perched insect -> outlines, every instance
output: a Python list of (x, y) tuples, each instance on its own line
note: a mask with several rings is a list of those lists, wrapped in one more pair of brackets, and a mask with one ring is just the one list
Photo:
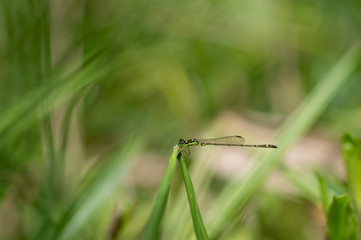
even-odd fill
[(180, 139), (178, 145), (180, 149), (180, 150), (184, 157), (188, 157), (190, 154), (189, 146), (205, 146), (209, 145), (220, 146), (234, 146), (245, 147), (266, 148), (278, 148), (276, 145), (268, 144), (255, 145), (245, 144), (245, 139), (241, 136), (235, 135), (237, 136), (229, 136), (217, 138), (205, 139), (190, 139), (188, 140)]

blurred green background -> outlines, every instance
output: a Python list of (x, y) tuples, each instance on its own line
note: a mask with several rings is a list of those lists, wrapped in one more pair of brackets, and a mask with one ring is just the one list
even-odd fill
[[(182, 138), (240, 135), (253, 144), (272, 143), (279, 144), (280, 150), (272, 164), (267, 165), (255, 185), (249, 184), (255, 194), (233, 211), (235, 216), (219, 223), (213, 223), (222, 213), (215, 207), (223, 190), (241, 181), (253, 168), (259, 154), (266, 160), (269, 150), (214, 148), (191, 149), (193, 158), (188, 162), (199, 199), (199, 204), (207, 230), (215, 229), (211, 239), (325, 239), (326, 227), (313, 171), (323, 172), (330, 178), (343, 178), (344, 174), (339, 148), (339, 140), (344, 131), (361, 138), (360, 50), (358, 46), (361, 30), (361, 3), (357, 1), (243, 1), (227, 0), (223, 1), (127, 0), (120, 1), (0, 0), (0, 239), (138, 239), (150, 212), (156, 192), (174, 145)], [(191, 219), (180, 173), (176, 171), (160, 239), (189, 239), (193, 237)]]

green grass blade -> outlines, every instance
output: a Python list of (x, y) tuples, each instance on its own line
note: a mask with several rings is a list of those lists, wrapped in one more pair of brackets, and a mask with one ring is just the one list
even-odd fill
[(330, 203), (329, 202), (329, 198), (330, 194), (329, 193), (327, 184), (325, 180), (321, 175), (322, 174), (316, 173), (319, 183), (320, 191), (320, 195), (323, 207), (325, 211), (325, 213), (328, 209)]
[[(179, 189), (176, 194), (172, 201), (172, 207), (169, 212), (169, 215), (167, 215), (167, 220), (164, 225), (164, 231), (162, 236), (165, 239), (191, 239), (191, 236), (195, 237), (194, 232), (192, 220), (189, 216), (189, 212), (185, 213), (184, 209), (188, 207), (188, 200), (183, 197), (184, 192)], [(203, 201), (207, 199), (209, 194), (206, 194), (210, 191), (210, 187), (214, 174), (214, 162), (209, 160), (212, 158), (212, 151), (204, 151), (203, 150), (198, 152), (200, 154), (192, 154), (192, 166), (188, 169), (189, 173), (192, 177), (193, 185), (196, 190), (197, 188), (197, 197), (198, 201)]]
[(161, 223), (165, 210), (167, 203), (170, 187), (175, 168), (177, 156), (179, 150), (178, 148), (174, 148), (173, 152), (169, 160), (169, 164), (167, 168), (159, 188), (153, 208), (150, 216), (144, 228), (143, 234), (141, 238), (143, 240), (150, 240), (157, 239)]
[(217, 236), (220, 232), (223, 226), (233, 219), (238, 212), (246, 203), (258, 190), (262, 185), (267, 176), (270, 172), (281, 160), (283, 155), (290, 146), (301, 137), (304, 133), (308, 131), (327, 107), (337, 92), (359, 64), (360, 50), (360, 41), (353, 45), (325, 76), (315, 88), (283, 125), (278, 134), (276, 143), (280, 148), (256, 156), (257, 165), (252, 170), (240, 183), (236, 180), (230, 183), (223, 191), (212, 209), (211, 222), (209, 233), (211, 237)]
[(183, 176), (184, 181), (187, 193), (188, 201), (189, 201), (189, 205), (192, 217), (195, 234), (198, 240), (203, 239), (208, 239), (208, 235), (205, 228), (197, 203), (195, 191), (189, 174), (183, 157), (182, 158), (181, 153), (179, 157), (179, 162)]
[(139, 144), (136, 143), (121, 149), (116, 153), (113, 156), (96, 174), (78, 197), (77, 197), (60, 218), (53, 231), (47, 231), (44, 233), (40, 232), (36, 239), (49, 239), (49, 234), (52, 235), (50, 239), (74, 239), (78, 233), (82, 230), (91, 217), (108, 198), (115, 192), (119, 182), (119, 179), (125, 176), (130, 165), (131, 155), (139, 148)]
[(354, 211), (350, 204), (349, 196), (345, 194), (341, 196), (335, 196), (330, 206), (327, 216), (327, 225), (329, 233), (330, 240), (357, 240), (357, 222)]
[(360, 141), (347, 134), (345, 134), (342, 139), (342, 146), (343, 156), (345, 163), (347, 173), (348, 183), (352, 192), (352, 196), (356, 202), (357, 206), (360, 207), (361, 205), (361, 166), (360, 145), (361, 147)]
[(65, 170), (65, 160), (67, 151), (67, 147), (69, 139), (70, 125), (73, 114), (78, 104), (86, 95), (89, 91), (90, 87), (85, 87), (79, 91), (73, 98), (70, 102), (69, 105), (66, 110), (65, 114), (63, 118), (61, 129), (61, 143), (59, 153), (58, 165), (60, 189), (64, 188), (63, 187), (63, 185)]
[[(66, 100), (78, 92), (84, 87), (101, 79), (106, 74), (106, 70), (97, 70), (100, 65), (96, 63), (93, 63), (88, 65), (81, 70), (77, 69), (72, 72), (59, 75), (54, 77), (57, 80), (52, 80), (49, 84), (42, 86), (26, 95), (4, 109), (2, 113), (4, 117), (0, 118), (0, 133), (11, 127), (14, 122), (21, 128), (16, 132), (21, 132), (28, 128), (32, 121), (26, 121), (23, 116), (33, 112), (46, 98), (49, 103), (54, 103), (53, 111)], [(47, 110), (40, 109), (39, 118), (44, 116), (49, 113)]]

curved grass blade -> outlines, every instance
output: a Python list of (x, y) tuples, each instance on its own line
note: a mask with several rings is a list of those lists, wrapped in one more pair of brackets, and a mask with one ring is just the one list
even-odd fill
[(109, 160), (95, 175), (82, 192), (73, 202), (59, 219), (60, 219), (52, 230), (45, 229), (46, 233), (40, 232), (36, 238), (37, 239), (75, 239), (77, 235), (86, 225), (93, 215), (116, 190), (120, 178), (125, 176), (131, 164), (130, 160), (132, 155), (139, 147), (139, 143), (134, 143), (131, 145), (123, 148), (113, 155)]
[(208, 239), (208, 235), (205, 228), (197, 203), (196, 196), (192, 182), (189, 174), (183, 157), (180, 153), (178, 158), (181, 169), (183, 175), (184, 183), (186, 188), (189, 205), (192, 217), (195, 234), (198, 240), (202, 239)]
[(71, 119), (76, 107), (81, 100), (85, 97), (88, 92), (90, 88), (86, 86), (78, 92), (73, 98), (66, 110), (65, 114), (63, 118), (61, 129), (62, 134), (61, 139), (61, 144), (59, 154), (60, 156), (57, 165), (58, 165), (59, 177), (58, 181), (59, 181), (61, 190), (63, 188), (63, 184), (65, 172), (65, 161), (67, 151), (68, 139), (69, 136)]
[(179, 151), (179, 147), (175, 147), (171, 156), (169, 160), (169, 163), (161, 183), (159, 188), (153, 208), (150, 216), (144, 228), (143, 234), (141, 238), (143, 240), (150, 240), (157, 239), (161, 223), (165, 210), (167, 203), (169, 192), (170, 186), (174, 172), (176, 163), (177, 155)]

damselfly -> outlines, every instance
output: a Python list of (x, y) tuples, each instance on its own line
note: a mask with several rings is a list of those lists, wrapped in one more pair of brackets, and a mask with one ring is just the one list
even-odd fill
[(182, 154), (186, 157), (190, 154), (189, 147), (192, 146), (205, 146), (209, 145), (220, 146), (234, 146), (245, 147), (266, 148), (278, 148), (276, 145), (268, 144), (255, 145), (251, 144), (245, 144), (245, 139), (241, 136), (235, 135), (237, 136), (229, 136), (217, 138), (205, 139), (190, 139), (188, 140), (180, 139), (178, 145)]

